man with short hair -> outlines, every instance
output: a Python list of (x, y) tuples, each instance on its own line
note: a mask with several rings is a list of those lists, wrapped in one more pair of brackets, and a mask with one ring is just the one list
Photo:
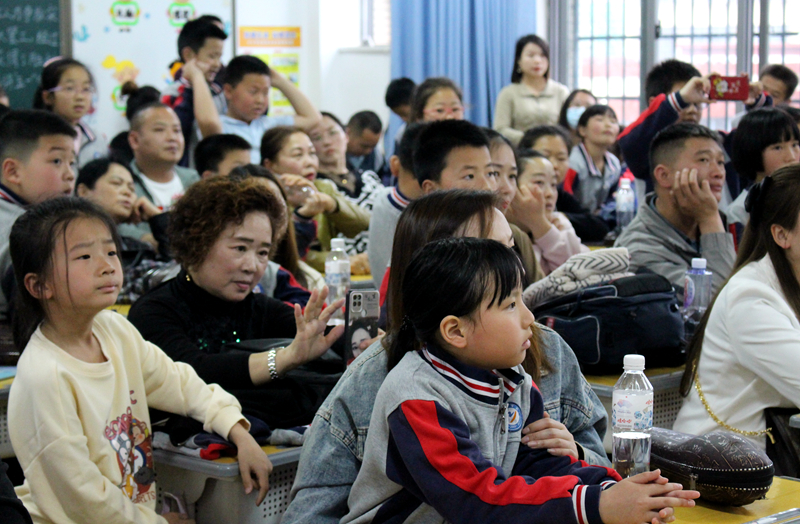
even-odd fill
[(384, 157), (377, 147), (381, 137), (382, 123), (378, 115), (372, 111), (361, 111), (354, 114), (347, 123), (345, 130), (347, 141), (346, 160), (348, 169), (353, 172), (370, 170), (375, 172), (380, 176), (384, 168)]
[(652, 177), (655, 184), (655, 191), (647, 195), (645, 203), (641, 205), (635, 218), (616, 241), (615, 247), (627, 247), (631, 258), (631, 271), (646, 268), (667, 278), (682, 297), (685, 271), (690, 268), (692, 258), (706, 258), (708, 268), (713, 274), (713, 291), (717, 292), (731, 273), (735, 260), (735, 253), (732, 235), (726, 232), (718, 207), (725, 184), (725, 157), (716, 132), (698, 124), (683, 122), (669, 126), (655, 136), (650, 148), (650, 163), (653, 167)]

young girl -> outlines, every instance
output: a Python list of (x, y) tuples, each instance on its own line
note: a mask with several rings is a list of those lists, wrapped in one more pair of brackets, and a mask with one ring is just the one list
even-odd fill
[(382, 383), (375, 402), (362, 466), (348, 500), (350, 512), (341, 522), (391, 521), (396, 522), (511, 522), (532, 521), (546, 517), (548, 521), (621, 523), (652, 522), (671, 518), (674, 506), (692, 506), (699, 494), (668, 483), (657, 471), (638, 475), (617, 484), (621, 477), (613, 470), (522, 445), (522, 427), (544, 417), (543, 397), (521, 365), (531, 346), (535, 318), (521, 301), (523, 268), (515, 253), (496, 241), (470, 238), (452, 238), (431, 242), (416, 253), (406, 271), (401, 291), (406, 314), (399, 332), (391, 342), (390, 354), (404, 355)]
[(23, 351), (9, 403), (10, 438), (27, 480), (16, 491), (36, 522), (120, 523), (125, 522), (159, 523), (180, 521), (180, 514), (157, 515), (152, 450), (152, 429), (147, 408), (151, 407), (192, 417), (204, 423), (204, 429), (225, 436), (238, 447), (239, 466), (247, 494), (255, 487), (259, 488), (258, 503), (265, 497), (271, 464), (250, 435), (238, 402), (220, 387), (204, 383), (189, 366), (173, 362), (157, 347), (145, 341), (124, 317), (104, 309), (114, 303), (122, 282), (122, 271), (117, 253), (119, 241), (113, 221), (92, 203), (75, 197), (48, 200), (28, 210), (13, 226), (10, 237), (10, 250), (19, 291), (14, 330), (15, 345)]
[(411, 122), (428, 122), (451, 119), (461, 120), (465, 118), (464, 114), (463, 97), (461, 89), (451, 79), (444, 77), (432, 77), (425, 80), (415, 88), (411, 108)]
[(89, 126), (80, 121), (90, 110), (95, 89), (93, 78), (87, 67), (80, 62), (71, 58), (58, 57), (45, 63), (42, 73), (40, 83), (34, 96), (33, 108), (49, 110), (63, 117), (75, 127), (78, 134), (75, 143), (75, 150), (78, 166), (81, 167), (92, 160), (107, 155), (107, 145), (104, 138), (96, 135)]
[[(733, 132), (731, 153), (733, 164), (744, 188), (762, 181), (780, 167), (800, 161), (800, 132), (797, 125), (789, 114), (781, 109), (769, 107), (752, 110), (743, 117), (738, 126)], [(745, 203), (748, 193), (748, 189), (744, 189), (725, 211), (729, 224), (734, 223), (746, 224), (750, 216), (745, 210)]]
[(583, 89), (576, 89), (571, 92), (562, 106), (559, 114), (558, 125), (569, 132), (573, 143), (580, 141), (577, 132), (577, 127), (580, 117), (587, 108), (598, 103), (595, 97), (590, 91)]
[(573, 255), (584, 252), (588, 252), (589, 248), (582, 244), (571, 223), (564, 214), (556, 211), (557, 191), (557, 176), (551, 162), (542, 154), (533, 150), (523, 150), (518, 155), (518, 163), (520, 195), (514, 207), (519, 207), (528, 212), (520, 219), (534, 242), (534, 248), (545, 275), (549, 274)]
[(614, 110), (604, 105), (594, 105), (585, 110), (578, 121), (577, 133), (581, 141), (572, 151), (569, 158), (570, 169), (563, 180), (564, 191), (574, 195), (584, 208), (593, 213), (598, 213), (609, 198), (620, 176), (620, 162), (609, 150), (615, 142), (619, 131), (619, 125)]

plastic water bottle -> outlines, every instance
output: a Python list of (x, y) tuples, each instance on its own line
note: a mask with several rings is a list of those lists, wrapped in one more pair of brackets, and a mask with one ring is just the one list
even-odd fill
[(624, 478), (649, 471), (651, 442), (651, 430), (653, 422), (653, 387), (644, 373), (645, 359), (643, 355), (629, 354), (624, 357), (624, 372), (615, 385), (612, 400), (613, 462), (614, 469)]
[(682, 313), (685, 327), (685, 332), (687, 341), (693, 335), (695, 330), (710, 304), (712, 292), (712, 282), (713, 274), (706, 269), (707, 265), (706, 259), (702, 258), (692, 258), (692, 268), (686, 271), (684, 283), (684, 301)]
[(630, 224), (634, 217), (635, 211), (635, 195), (629, 179), (620, 179), (619, 186), (616, 195), (616, 214), (617, 226), (616, 230), (618, 235)]
[[(325, 304), (329, 305), (341, 298), (346, 298), (350, 287), (350, 260), (345, 250), (344, 239), (340, 238), (335, 238), (331, 240), (331, 250), (326, 258), (325, 267), (325, 282), (328, 287), (329, 293)], [(328, 325), (340, 325), (344, 324), (344, 317), (343, 310), (335, 312), (328, 322)]]

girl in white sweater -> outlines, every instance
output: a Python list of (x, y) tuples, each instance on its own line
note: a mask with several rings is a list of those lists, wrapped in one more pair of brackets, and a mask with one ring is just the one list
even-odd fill
[(75, 198), (57, 198), (31, 208), (15, 222), (10, 235), (10, 248), (18, 291), (14, 330), (15, 344), (23, 351), (9, 400), (9, 427), (12, 444), (27, 479), (16, 491), (35, 523), (189, 523), (178, 513), (157, 514), (152, 449), (152, 429), (147, 409), (151, 407), (192, 417), (204, 423), (204, 429), (225, 436), (238, 447), (239, 466), (247, 493), (258, 488), (258, 504), (266, 494), (271, 463), (248, 432), (249, 426), (236, 399), (216, 385), (206, 385), (189, 365), (172, 362), (159, 348), (145, 341), (134, 327), (120, 315), (103, 309), (114, 304), (123, 280), (118, 251), (119, 240), (113, 220), (91, 202)]

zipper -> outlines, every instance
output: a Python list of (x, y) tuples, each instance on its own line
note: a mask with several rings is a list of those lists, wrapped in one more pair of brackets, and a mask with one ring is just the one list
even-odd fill
[(670, 468), (677, 473), (692, 477), (696, 484), (711, 485), (746, 490), (764, 489), (774, 476), (774, 465), (766, 466), (762, 468), (745, 468), (737, 470), (706, 470), (677, 462), (654, 455), (650, 463), (657, 462), (659, 467)]

